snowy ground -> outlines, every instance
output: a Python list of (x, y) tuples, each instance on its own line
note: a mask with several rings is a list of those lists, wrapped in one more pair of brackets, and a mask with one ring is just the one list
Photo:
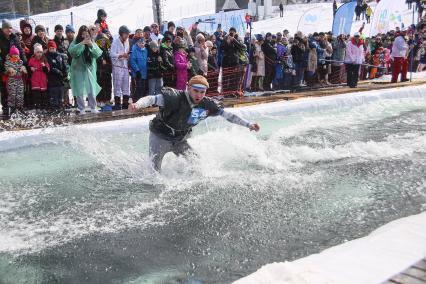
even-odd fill
[(240, 284), (284, 283), (288, 284), (295, 283), (300, 284), (307, 283), (311, 284), (354, 283), (374, 284), (383, 282), (423, 258), (426, 254), (426, 212), (394, 221), (376, 230), (366, 237), (351, 241), (316, 254), (291, 262), (269, 264), (252, 274), (233, 283)]
[[(327, 32), (332, 30), (333, 17), (332, 12), (332, 3), (318, 3), (316, 4), (301, 4), (289, 5), (285, 7), (283, 19), (279, 17), (279, 11), (275, 8), (275, 13), (273, 18), (268, 19), (254, 23), (253, 26), (253, 31), (255, 34), (260, 33), (273, 32), (271, 33), (281, 32), (285, 29), (289, 30), (291, 35), (300, 30), (306, 34), (313, 32), (311, 27), (307, 27), (305, 31), (299, 24), (301, 17), (307, 12), (315, 15), (321, 19), (315, 27), (315, 31), (320, 31)], [(409, 26), (412, 22), (412, 11), (407, 9), (403, 13), (405, 26)], [(363, 21), (355, 21), (352, 26), (352, 33), (358, 31), (362, 25)], [(364, 31), (365, 35), (369, 35), (370, 29), (370, 25), (366, 23)], [(372, 2), (370, 5), (374, 11), (376, 6), (376, 2)]]

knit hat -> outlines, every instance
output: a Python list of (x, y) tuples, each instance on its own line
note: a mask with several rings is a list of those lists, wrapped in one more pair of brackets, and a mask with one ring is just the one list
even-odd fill
[(2, 29), (5, 29), (12, 28), (12, 25), (10, 21), (6, 19), (5, 18), (2, 22)]
[(11, 56), (15, 55), (19, 55), (20, 54), (18, 48), (13, 45), (10, 49), (9, 51), (9, 55)]
[(170, 21), (169, 23), (168, 21), (167, 28), (169, 29), (171, 27), (176, 27), (174, 23), (175, 22)]
[(57, 45), (55, 41), (51, 40), (49, 40), (48, 43), (48, 49), (53, 48), (57, 49)]
[(195, 75), (197, 76), (192, 77), (189, 81), (188, 85), (194, 87), (192, 88), (203, 89), (207, 89), (209, 88), (209, 84), (207, 80), (204, 76), (200, 75)]
[(158, 48), (158, 44), (156, 40), (155, 42), (154, 40), (150, 42), (149, 45), (151, 49)]
[(44, 26), (42, 25), (38, 25), (35, 27), (35, 31), (36, 35), (39, 31), (45, 32), (46, 31)]
[(41, 44), (37, 43), (35, 43), (34, 46), (34, 53), (41, 52), (43, 52), (43, 49)]
[(67, 25), (65, 29), (66, 34), (67, 33), (71, 33), (69, 32), (75, 33), (75, 30), (73, 26), (71, 25)]
[(59, 24), (54, 27), (54, 32), (59, 31), (57, 30), (62, 30), (63, 31), (64, 30), (62, 25)]

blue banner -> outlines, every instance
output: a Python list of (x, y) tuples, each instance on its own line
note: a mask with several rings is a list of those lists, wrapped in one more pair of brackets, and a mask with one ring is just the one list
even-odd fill
[(351, 2), (341, 5), (337, 10), (334, 18), (332, 31), (334, 36), (337, 36), (343, 34), (351, 34), (352, 23), (353, 21), (355, 9), (357, 2), (355, 1), (356, 2)]

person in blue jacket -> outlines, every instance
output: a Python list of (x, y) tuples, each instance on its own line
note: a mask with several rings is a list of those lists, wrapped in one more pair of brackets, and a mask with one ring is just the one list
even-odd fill
[(145, 46), (145, 42), (144, 38), (140, 38), (132, 47), (130, 58), (130, 63), (132, 71), (131, 77), (135, 79), (136, 85), (135, 95), (134, 102), (146, 95), (145, 89), (146, 89), (148, 70), (148, 66), (147, 62), (148, 56), (148, 51)]

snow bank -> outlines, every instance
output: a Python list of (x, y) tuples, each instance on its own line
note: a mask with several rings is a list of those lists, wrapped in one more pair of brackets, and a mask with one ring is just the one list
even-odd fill
[(423, 258), (426, 254), (426, 212), (417, 215), (404, 218), (392, 222), (376, 230), (366, 237), (351, 241), (316, 254), (291, 262), (268, 264), (252, 274), (233, 283), (236, 284), (264, 284), (276, 283), (319, 284), (344, 283), (349, 284), (353, 283), (374, 284), (381, 283)]

